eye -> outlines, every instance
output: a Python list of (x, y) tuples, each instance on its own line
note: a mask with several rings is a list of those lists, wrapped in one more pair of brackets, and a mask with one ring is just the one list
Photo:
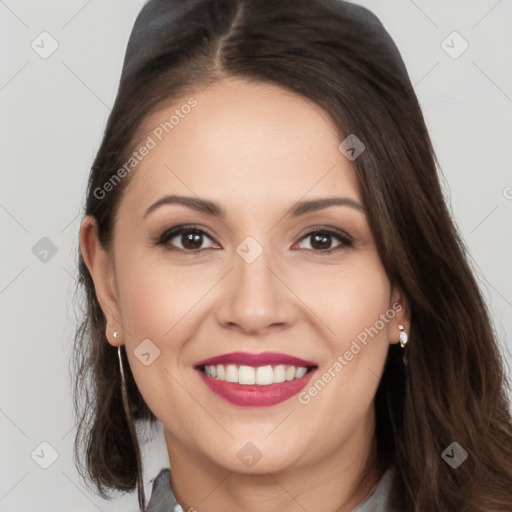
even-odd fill
[[(352, 247), (353, 242), (348, 235), (340, 231), (328, 229), (318, 229), (320, 230), (311, 231), (300, 240), (311, 239), (310, 247), (306, 247), (307, 250), (311, 250), (315, 252), (327, 252), (329, 253), (344, 249), (348, 247)], [(329, 249), (329, 247), (332, 243), (333, 238), (338, 239), (341, 243), (336, 249)]]
[[(205, 238), (212, 240), (212, 238), (205, 230), (193, 225), (179, 226), (169, 229), (164, 232), (157, 238), (156, 245), (165, 246), (170, 250), (186, 252), (194, 254), (209, 248), (220, 248), (220, 246), (214, 242), (210, 247), (202, 247)], [(301, 238), (301, 241), (310, 239), (309, 247), (305, 247), (306, 250), (316, 252), (330, 253), (353, 246), (353, 242), (349, 236), (344, 232), (330, 229), (320, 229), (310, 232)], [(334, 238), (340, 242), (338, 247), (334, 249), (330, 248)]]
[(157, 245), (165, 245), (171, 250), (179, 250), (192, 253), (200, 252), (206, 248), (201, 247), (204, 242), (204, 237), (211, 239), (211, 238), (207, 232), (195, 226), (191, 225), (189, 226), (179, 226), (166, 231), (157, 239)]

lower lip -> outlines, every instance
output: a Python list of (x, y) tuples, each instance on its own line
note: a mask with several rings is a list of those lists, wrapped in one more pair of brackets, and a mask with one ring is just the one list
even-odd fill
[(317, 368), (314, 368), (300, 378), (289, 381), (267, 385), (245, 385), (224, 381), (211, 377), (206, 376), (202, 371), (198, 369), (200, 376), (209, 389), (215, 393), (221, 398), (231, 404), (239, 406), (258, 407), (272, 406), (282, 402), (298, 394), (309, 382)]

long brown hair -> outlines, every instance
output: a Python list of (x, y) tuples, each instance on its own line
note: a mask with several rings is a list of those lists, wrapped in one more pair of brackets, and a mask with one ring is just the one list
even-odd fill
[[(326, 110), (339, 130), (340, 141), (354, 133), (367, 147), (354, 163), (379, 254), (391, 282), (401, 287), (412, 315), (405, 366), (400, 346), (392, 344), (375, 400), (379, 459), (384, 467), (396, 466), (392, 490), (398, 508), (405, 511), (490, 511), (512, 509), (512, 423), (507, 394), (510, 389), (488, 310), (478, 287), (465, 248), (445, 203), (437, 172), (438, 164), (418, 101), (397, 48), (379, 20), (366, 8), (337, 0), (149, 0), (137, 18), (127, 50), (119, 90), (91, 171), (84, 214), (96, 217), (102, 245), (109, 248), (120, 198), (130, 177), (123, 178), (104, 198), (97, 193), (128, 160), (149, 116), (192, 91), (226, 77), (238, 77), (257, 82), (269, 82), (294, 91)], [(125, 412), (116, 350), (105, 338), (106, 320), (98, 302), (90, 275), (79, 253), (80, 284), (86, 294), (86, 311), (76, 335), (74, 351), (74, 401), (79, 422), (75, 443), (75, 459), (105, 498), (108, 490), (138, 490), (141, 509), (144, 505), (141, 459), (134, 424), (154, 425), (156, 420), (139, 393), (124, 353), (129, 409)], [(454, 470), (441, 455), (455, 441), (469, 454), (467, 460)]]

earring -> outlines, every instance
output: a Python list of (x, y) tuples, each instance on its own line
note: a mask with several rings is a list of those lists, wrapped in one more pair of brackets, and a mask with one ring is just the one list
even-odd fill
[(113, 337), (116, 338), (117, 338), (118, 334), (118, 332), (116, 331), (113, 332)]
[(123, 364), (121, 352), (121, 344), (118, 347), (118, 355), (121, 380), (121, 392), (125, 416), (135, 452), (137, 464), (137, 470), (138, 474), (137, 481), (137, 486), (139, 494), (139, 502), (140, 510), (146, 510), (145, 499), (145, 495), (143, 481), (143, 470), (142, 470), (140, 450), (134, 425), (130, 406), (127, 394), (127, 388)]
[(404, 348), (408, 341), (408, 336), (406, 332), (404, 331), (404, 327), (401, 323), (400, 325), (399, 323), (398, 328), (400, 330), (400, 334), (399, 338), (401, 347)]
[(122, 383), (122, 391), (124, 394), (124, 392), (126, 388), (125, 378), (123, 364), (121, 354), (121, 345), (119, 345), (118, 348), (118, 355), (120, 370), (121, 379)]

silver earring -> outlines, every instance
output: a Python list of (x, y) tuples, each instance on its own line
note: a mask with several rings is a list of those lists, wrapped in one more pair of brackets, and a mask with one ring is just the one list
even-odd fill
[(137, 434), (135, 429), (130, 406), (127, 394), (127, 388), (121, 352), (121, 344), (118, 347), (118, 355), (121, 380), (121, 392), (124, 410), (127, 423), (130, 435), (135, 451), (136, 455), (138, 475), (137, 482), (137, 487), (139, 491), (139, 504), (140, 510), (146, 510), (145, 499), (145, 495), (143, 481), (142, 468), (140, 464), (140, 451), (137, 438)]
[(119, 345), (118, 348), (118, 355), (120, 370), (121, 379), (122, 383), (122, 388), (124, 394), (126, 388), (124, 371), (121, 353), (121, 345)]
[(113, 332), (113, 337), (116, 338), (117, 338), (118, 334), (118, 332), (116, 331)]
[(404, 327), (401, 323), (400, 325), (399, 323), (398, 328), (400, 330), (400, 334), (399, 338), (401, 347), (404, 348), (408, 341), (408, 336), (406, 332), (404, 331)]

